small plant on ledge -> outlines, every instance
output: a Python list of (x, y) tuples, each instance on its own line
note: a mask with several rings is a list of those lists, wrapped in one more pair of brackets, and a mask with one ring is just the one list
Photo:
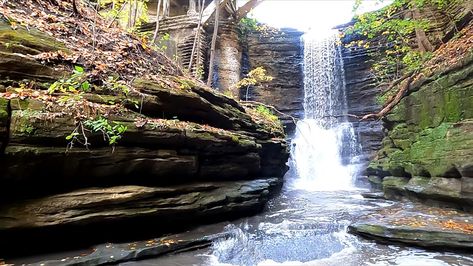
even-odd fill
[(91, 86), (87, 79), (86, 73), (85, 73), (83, 68), (79, 66), (75, 66), (73, 70), (73, 74), (68, 78), (64, 78), (57, 81), (50, 85), (48, 91), (51, 94), (59, 91), (63, 93), (69, 92), (74, 93), (87, 92), (91, 92)]
[(248, 101), (249, 91), (250, 86), (254, 86), (262, 83), (269, 82), (273, 80), (273, 77), (266, 74), (266, 70), (262, 67), (257, 67), (249, 72), (246, 77), (242, 79), (236, 84), (236, 88), (239, 89), (246, 87), (245, 97), (245, 101)]
[(88, 142), (88, 138), (86, 134), (86, 131), (97, 133), (97, 132), (101, 132), (103, 135), (104, 141), (108, 142), (109, 145), (112, 146), (112, 153), (115, 146), (122, 137), (128, 128), (120, 123), (113, 121), (112, 124), (105, 118), (101, 116), (99, 116), (94, 119), (90, 119), (83, 121), (79, 121), (73, 132), (64, 138), (68, 141), (66, 151), (71, 149), (75, 143), (79, 143), (83, 145), (87, 148), (89, 147), (90, 143)]

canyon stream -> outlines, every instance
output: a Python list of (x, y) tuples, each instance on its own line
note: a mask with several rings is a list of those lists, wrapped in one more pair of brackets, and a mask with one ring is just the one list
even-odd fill
[(218, 238), (208, 247), (137, 261), (125, 262), (120, 265), (297, 265), (473, 265), (473, 255), (440, 251), (432, 251), (399, 245), (382, 244), (350, 234), (347, 229), (358, 217), (375, 209), (390, 208), (398, 204), (410, 205), (415, 209), (415, 203), (397, 202), (373, 198), (364, 198), (360, 194), (370, 191), (369, 185), (360, 176), (360, 147), (351, 124), (347, 120), (345, 115), (347, 108), (343, 67), (338, 46), (338, 33), (327, 34), (325, 38), (308, 33), (303, 38), (305, 50), (304, 55), (305, 118), (297, 123), (297, 129), (291, 141), (291, 157), (288, 163), (290, 168), (285, 177), (285, 184), (281, 193), (272, 199), (263, 212), (258, 215), (233, 221), (199, 227), (186, 233), (198, 237), (225, 232), (227, 237)]
[(352, 235), (347, 232), (348, 225), (356, 221), (357, 217), (374, 209), (389, 208), (397, 204), (415, 204), (394, 202), (381, 199), (365, 199), (360, 194), (369, 191), (369, 185), (360, 177), (358, 171), (360, 151), (353, 128), (344, 115), (347, 109), (343, 67), (338, 42), (338, 34), (331, 32), (321, 39), (320, 34), (307, 33), (303, 36), (304, 46), (304, 80), (305, 100), (304, 104), (305, 118), (297, 123), (297, 128), (291, 144), (290, 170), (285, 177), (285, 184), (282, 193), (271, 200), (263, 213), (253, 217), (241, 219), (228, 224), (218, 224), (190, 233), (203, 234), (207, 231), (227, 231), (230, 237), (214, 241), (213, 245), (207, 249), (181, 253), (146, 261), (124, 263), (124, 265), (322, 265), (473, 265), (473, 255), (426, 250), (396, 245), (381, 244)]

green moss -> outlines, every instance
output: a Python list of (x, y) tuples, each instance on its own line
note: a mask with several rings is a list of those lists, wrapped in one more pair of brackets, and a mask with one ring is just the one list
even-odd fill
[(402, 188), (408, 183), (409, 179), (404, 177), (402, 177), (388, 176), (383, 179), (383, 187), (393, 187)]
[(14, 127), (12, 130), (14, 132), (18, 132), (22, 134), (29, 135), (35, 134), (34, 133), (36, 129), (33, 125), (32, 120), (37, 119), (40, 114), (40, 112), (35, 110), (25, 109), (27, 110), (19, 110), (14, 112), (17, 112), (16, 119), (15, 123), (13, 123)]
[(194, 82), (193, 82), (189, 80), (176, 77), (176, 79), (180, 84), (179, 88), (187, 90), (189, 90), (194, 87), (195, 87), (195, 86)]
[(235, 135), (232, 135), (231, 137), (232, 141), (238, 143), (239, 141), (239, 137)]
[(362, 224), (358, 225), (355, 225), (354, 228), (359, 232), (367, 234), (376, 235), (380, 235), (380, 236), (384, 235), (384, 231), (385, 231), (383, 227), (378, 225), (370, 224)]
[(9, 26), (5, 25), (0, 25), (0, 42), (4, 45), (0, 45), (0, 51), (17, 52), (22, 52), (32, 54), (36, 54), (42, 52), (62, 50), (63, 51), (68, 51), (63, 44), (48, 36), (36, 30), (32, 29), (28, 31), (22, 28), (14, 30)]
[(276, 122), (279, 121), (279, 118), (275, 115), (272, 113), (270, 109), (262, 105), (258, 105), (255, 110), (263, 117), (270, 121)]
[(8, 119), (9, 115), (8, 110), (9, 100), (8, 100), (4, 98), (0, 98), (0, 124), (5, 123)]
[(412, 92), (400, 102), (386, 118), (389, 122), (395, 124), (382, 143), (382, 148), (378, 154), (378, 158), (375, 162), (370, 164), (370, 168), (376, 170), (383, 170), (389, 172), (393, 175), (402, 175), (404, 171), (414, 176), (448, 176), (451, 170), (466, 164), (473, 154), (473, 140), (471, 136), (473, 132), (473, 80), (470, 76), (473, 72), (473, 63), (460, 69), (444, 74), (439, 74), (435, 78)]

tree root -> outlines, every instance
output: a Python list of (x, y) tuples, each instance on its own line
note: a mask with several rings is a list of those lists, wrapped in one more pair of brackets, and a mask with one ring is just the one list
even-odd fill
[[(378, 120), (382, 118), (392, 110), (401, 100), (406, 94), (411, 86), (411, 82), (413, 81), (416, 76), (415, 74), (411, 75), (406, 78), (402, 80), (396, 80), (395, 82), (400, 85), (400, 87), (398, 91), (394, 96), (389, 99), (385, 105), (382, 110), (381, 110), (377, 113), (372, 113), (361, 116), (353, 115), (349, 115), (350, 117), (354, 117), (359, 119), (363, 121), (363, 120), (367, 120), (371, 119)], [(393, 87), (397, 85), (392, 85), (389, 87)]]

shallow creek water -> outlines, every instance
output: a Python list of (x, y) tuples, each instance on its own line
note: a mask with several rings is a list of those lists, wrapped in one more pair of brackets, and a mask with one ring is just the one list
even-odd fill
[(473, 254), (467, 254), (437, 251), (429, 251), (417, 248), (394, 245), (387, 245), (364, 239), (347, 233), (347, 226), (356, 220), (358, 216), (379, 208), (387, 208), (401, 203), (377, 199), (365, 199), (359, 194), (368, 190), (364, 188), (355, 188), (351, 190), (319, 191), (309, 191), (295, 188), (291, 185), (293, 178), (290, 172), (287, 177), (287, 184), (280, 195), (270, 201), (266, 210), (259, 215), (238, 220), (225, 225), (219, 224), (214, 226), (222, 227), (221, 231), (232, 231), (232, 237), (222, 240), (218, 240), (208, 249), (182, 253), (144, 261), (123, 263), (122, 265), (315, 265), (464, 265), (473, 265)]

